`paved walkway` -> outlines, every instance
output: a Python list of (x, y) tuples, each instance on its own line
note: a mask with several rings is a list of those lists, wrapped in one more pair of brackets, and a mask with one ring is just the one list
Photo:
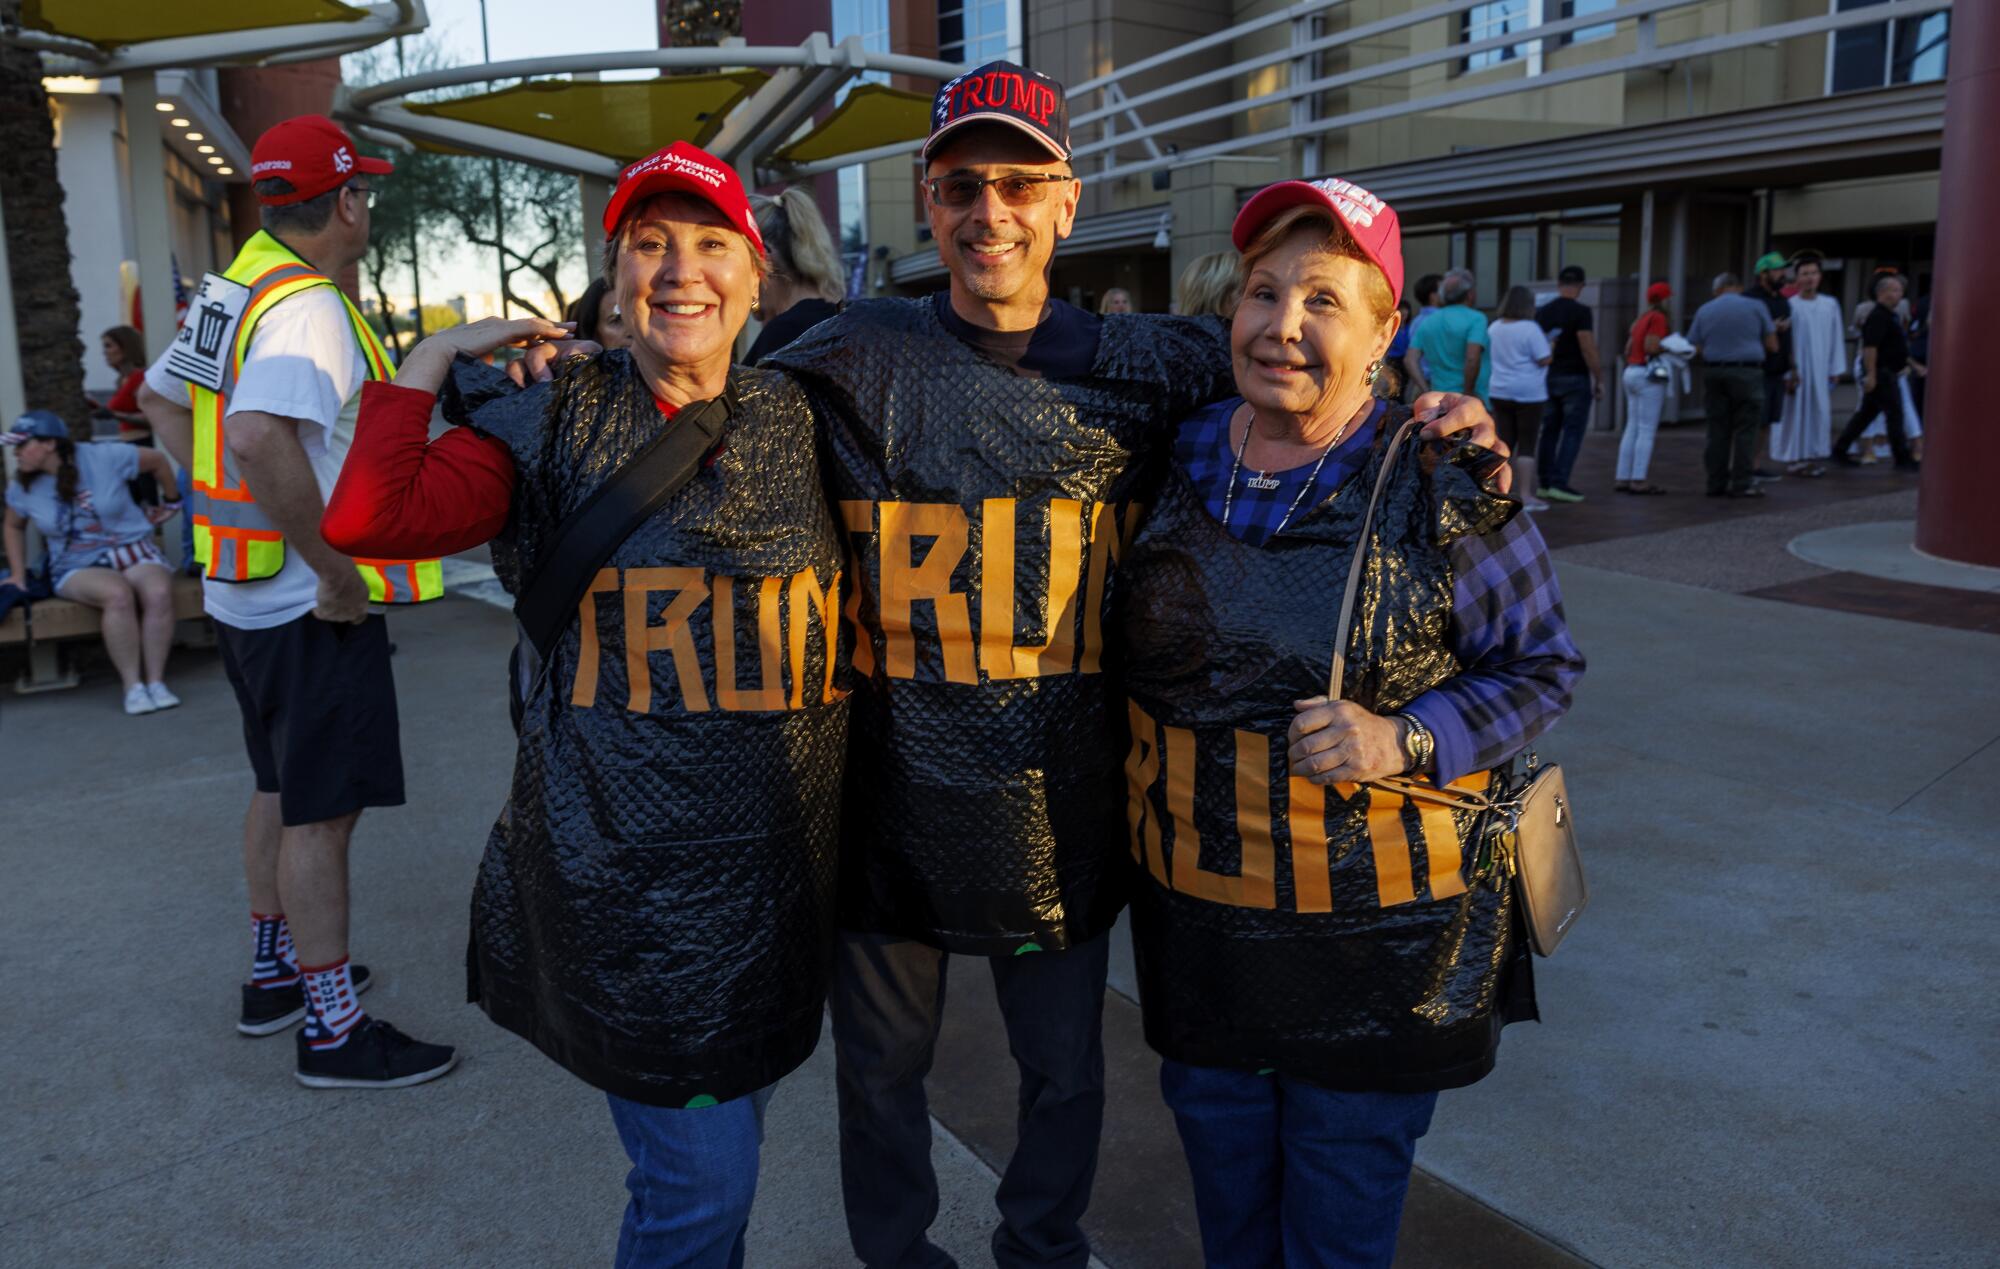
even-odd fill
[[(2000, 955), (1990, 791), (2000, 785), (2000, 637), (1684, 585), (1567, 558), (1561, 569), (1574, 626), (1592, 664), (1578, 706), (1545, 746), (1571, 769), (1596, 899), (1560, 957), (1539, 967), (1545, 1023), (1510, 1029), (1495, 1077), (1442, 1101), (1406, 1219), (1403, 1266), (1990, 1264), (1999, 1158), (1990, 1075), (2000, 1064), (1983, 971)], [(0, 700), (0, 1020), (0, 1079), (9, 1092), (0, 1143), (0, 1258), (13, 1265), (605, 1265), (622, 1203), (622, 1160), (599, 1098), (462, 1003), (466, 903), (475, 862), (504, 788), (511, 747), (500, 686), (511, 626), (497, 608), (457, 596), (395, 620), (411, 806), (365, 817), (356, 843), (355, 950), (380, 976), (367, 1007), (420, 1036), (461, 1044), (466, 1064), (439, 1084), (395, 1093), (306, 1093), (290, 1081), (290, 1038), (240, 1039), (230, 1026), (245, 944), (237, 826), (248, 788), (233, 703), (213, 652), (182, 652), (172, 680), (188, 704), (173, 713), (127, 720), (100, 664), (77, 692)], [(1111, 1105), (1091, 1230), (1103, 1262), (1120, 1269), (1198, 1264), (1184, 1171), (1138, 1030), (1128, 971), (1116, 968), (1106, 1016)], [(994, 1172), (1012, 1142), (1012, 1078), (983, 973), (960, 966), (934, 1081), (941, 1242), (966, 1266), (985, 1264)], [(845, 1266), (834, 1149), (830, 1055), (825, 1045), (773, 1100), (751, 1265)]]

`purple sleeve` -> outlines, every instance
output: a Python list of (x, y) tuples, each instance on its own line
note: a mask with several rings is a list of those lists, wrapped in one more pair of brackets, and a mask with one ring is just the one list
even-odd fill
[(1426, 725), (1436, 741), (1436, 779), (1439, 785), (1498, 764), (1527, 747), (1567, 710), (1575, 682), (1586, 667), (1564, 621), (1560, 590), (1546, 546), (1529, 516), (1523, 513), (1492, 534), (1458, 539), (1453, 545), (1454, 585), (1451, 647), (1463, 668), (1458, 674), (1412, 700), (1406, 708)]

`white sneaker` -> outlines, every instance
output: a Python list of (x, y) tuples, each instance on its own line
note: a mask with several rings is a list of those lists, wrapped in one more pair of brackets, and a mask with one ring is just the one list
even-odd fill
[(142, 715), (154, 712), (159, 708), (144, 684), (134, 684), (126, 693), (124, 703), (124, 712), (128, 715)]
[(1550, 503), (1534, 498), (1524, 500), (1523, 506), (1525, 510), (1531, 513), (1547, 512), (1550, 508)]
[(145, 685), (147, 693), (155, 709), (161, 710), (173, 708), (181, 704), (181, 700), (167, 688), (163, 682), (153, 682)]

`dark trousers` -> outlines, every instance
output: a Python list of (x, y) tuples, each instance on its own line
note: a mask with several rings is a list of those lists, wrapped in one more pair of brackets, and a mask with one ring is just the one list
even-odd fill
[(1539, 443), (1535, 450), (1537, 483), (1542, 488), (1570, 488), (1573, 468), (1586, 434), (1593, 401), (1592, 379), (1587, 375), (1551, 374), (1546, 378), (1549, 397)]
[(1835, 459), (1844, 459), (1851, 447), (1878, 414), (1883, 417), (1896, 467), (1907, 467), (1913, 462), (1907, 441), (1906, 428), (1898, 376), (1891, 374), (1878, 374), (1875, 390), (1864, 394), (1857, 410), (1832, 447)]
[(1764, 420), (1764, 376), (1761, 367), (1711, 366), (1705, 372), (1705, 409), (1707, 420), (1707, 440), (1705, 459), (1708, 493), (1738, 493), (1752, 488), (1757, 433)]
[[(948, 954), (912, 940), (842, 931), (830, 999), (836, 1058), (843, 1202), (853, 1251), (871, 1269), (947, 1266), (954, 1262), (925, 1236), (940, 1207), (938, 1186), (930, 1160), (932, 1139), (924, 1081), (931, 1067), (944, 1002)], [(1016, 1148), (1002, 1175), (996, 1199), (1002, 1220), (991, 1241), (998, 1266), (1084, 1266), (1090, 1251), (1079, 1225), (1094, 1179), (1104, 1107), (1104, 1065), (1101, 1028), (1110, 936), (1104, 935), (1070, 950), (988, 958), (1019, 1081)]]

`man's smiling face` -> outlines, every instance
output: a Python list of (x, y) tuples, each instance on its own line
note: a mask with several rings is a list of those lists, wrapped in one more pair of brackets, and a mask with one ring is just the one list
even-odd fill
[(966, 207), (946, 206), (933, 191), (926, 198), (928, 220), (942, 259), (952, 276), (955, 288), (989, 305), (1005, 308), (1031, 306), (1037, 313), (1046, 300), (1048, 268), (1057, 242), (1071, 232), (1081, 189), (1075, 180), (1047, 182), (1039, 178), (1070, 175), (1069, 163), (1051, 158), (1047, 150), (1013, 128), (999, 125), (966, 128), (947, 143), (927, 165), (926, 177), (932, 180), (960, 178), (986, 182), (1016, 175), (1035, 178), (1036, 185), (1022, 189), (1034, 199), (1011, 205), (996, 185), (984, 185)]

